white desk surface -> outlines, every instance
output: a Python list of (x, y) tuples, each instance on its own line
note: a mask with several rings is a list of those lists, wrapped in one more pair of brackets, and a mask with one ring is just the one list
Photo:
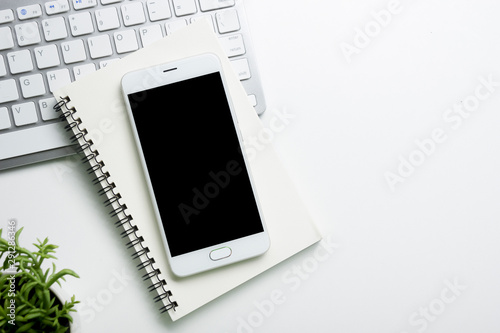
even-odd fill
[[(324, 237), (334, 245), (331, 252), (309, 249), (175, 323), (159, 314), (124, 248), (82, 166), (71, 157), (0, 173), (0, 222), (6, 227), (8, 218), (16, 218), (25, 228), (22, 238), (26, 243), (45, 236), (60, 246), (58, 268), (73, 268), (82, 278), (68, 278), (64, 289), (82, 301), (80, 305), (80, 332), (301, 332), (407, 332), (499, 332), (500, 299), (500, 200), (500, 112), (500, 4), (493, 0), (459, 1), (402, 0), (360, 1), (247, 1), (247, 10), (268, 101), (268, 110), (261, 119), (270, 130), (264, 140), (272, 140)], [(282, 114), (288, 114), (287, 121), (276, 127)], [(393, 189), (385, 177), (392, 172)], [(388, 7), (394, 14), (384, 16)], [(349, 58), (341, 50), (353, 52)], [(359, 31), (368, 31), (368, 38)]]

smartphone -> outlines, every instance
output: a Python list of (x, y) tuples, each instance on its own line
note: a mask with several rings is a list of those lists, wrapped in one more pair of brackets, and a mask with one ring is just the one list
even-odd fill
[(122, 88), (138, 150), (141, 154), (144, 173), (147, 182), (171, 268), (175, 275), (183, 277), (237, 262), (264, 254), (271, 245), (248, 162), (242, 143), (242, 138), (219, 58), (213, 54), (205, 54), (129, 73), (122, 78)]

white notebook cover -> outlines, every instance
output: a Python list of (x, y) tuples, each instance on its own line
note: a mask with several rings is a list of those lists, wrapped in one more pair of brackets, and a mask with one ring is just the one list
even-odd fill
[[(85, 128), (99, 154), (98, 159), (105, 163), (104, 170), (110, 173), (110, 180), (116, 184), (115, 192), (120, 193), (122, 203), (126, 204), (128, 214), (133, 217), (132, 223), (138, 227), (138, 235), (144, 237), (144, 245), (149, 248), (151, 257), (155, 259), (155, 267), (161, 270), (161, 278), (168, 284), (164, 287), (172, 293), (171, 299), (179, 304), (177, 308), (167, 311), (174, 321), (184, 316), (307, 247), (319, 241), (321, 237), (271, 145), (260, 151), (250, 163), (271, 241), (270, 250), (263, 256), (186, 278), (177, 278), (170, 271), (141, 166), (123, 99), (120, 82), (125, 73), (135, 70), (211, 51), (220, 57), (233, 101), (243, 138), (255, 137), (263, 128), (257, 114), (249, 103), (245, 91), (220, 46), (211, 26), (206, 21), (198, 21), (171, 35), (59, 90), (53, 94), (57, 98), (68, 96), (71, 101), (67, 104), (75, 109), (77, 117), (81, 120), (80, 128)], [(168, 145), (176, 143), (159, 142), (158, 147), (168, 159)], [(155, 110), (151, 110), (151, 120), (155, 121)], [(165, 131), (173, 125), (165, 123)]]

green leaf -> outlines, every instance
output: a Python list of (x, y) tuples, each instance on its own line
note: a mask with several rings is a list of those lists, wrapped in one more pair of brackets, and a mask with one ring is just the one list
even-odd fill
[(18, 306), (16, 310), (19, 315), (22, 311), (23, 312), (24, 309), (28, 307), (28, 305), (27, 304), (23, 304), (19, 306), (19, 308)]
[(50, 269), (48, 268), (43, 275), (43, 281), (47, 281), (47, 279)]
[[(35, 292), (36, 296), (38, 300), (43, 300), (44, 298), (44, 293), (42, 289), (36, 289)], [(33, 301), (35, 302), (34, 299)]]
[(54, 298), (51, 298), (50, 302), (49, 307), (52, 308), (54, 303), (56, 299), (56, 297), (52, 297)]
[(50, 290), (48, 289), (44, 289), (43, 292), (43, 302), (45, 306), (45, 308), (50, 308), (51, 305), (50, 300)]
[(63, 314), (61, 317), (68, 319), (70, 323), (73, 323), (73, 319), (71, 315), (67, 314)]
[(19, 246), (19, 237), (24, 227), (22, 227), (16, 232), (15, 237), (15, 242), (16, 246)]
[(66, 275), (69, 275), (79, 278), (78, 274), (77, 274), (73, 271), (69, 269), (63, 269), (57, 273), (50, 276), (49, 280), (47, 282), (47, 287), (49, 287), (55, 282), (59, 279)]
[(36, 313), (31, 313), (25, 316), (25, 319), (28, 320), (32, 320), (39, 317), (43, 316), (45, 314), (42, 312), (34, 312)]
[(25, 332), (29, 330), (35, 323), (36, 322), (31, 322), (26, 324), (25, 324), (22, 326), (18, 328), (17, 333)]

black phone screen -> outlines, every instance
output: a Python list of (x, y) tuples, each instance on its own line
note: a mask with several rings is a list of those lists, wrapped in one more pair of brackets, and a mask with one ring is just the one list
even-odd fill
[(205, 75), (128, 95), (129, 100), (163, 226), (172, 257), (176, 256), (264, 231), (263, 226), (231, 114), (220, 73), (216, 72)]

